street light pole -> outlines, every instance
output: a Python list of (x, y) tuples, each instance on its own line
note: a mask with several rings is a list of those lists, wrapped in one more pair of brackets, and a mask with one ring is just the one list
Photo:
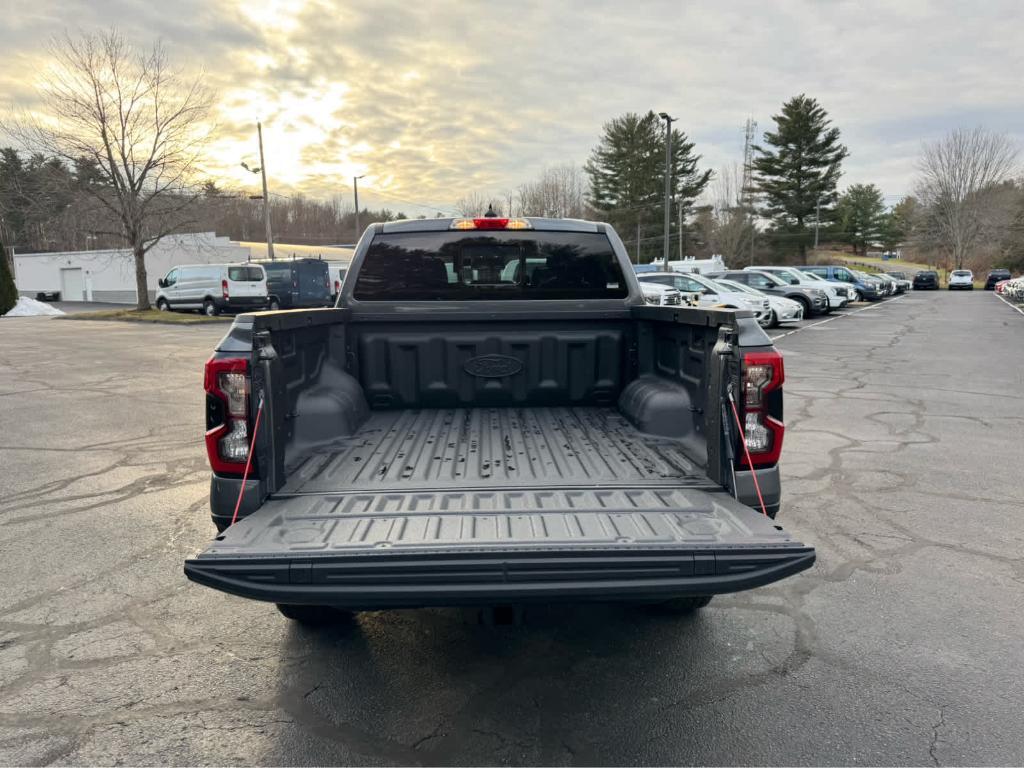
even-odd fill
[(260, 160), (260, 168), (262, 179), (263, 203), (268, 256), (270, 260), (275, 260), (271, 225), (270, 206), (267, 182), (263, 147), (261, 122), (257, 123)]
[(354, 242), (357, 243), (361, 235), (359, 217), (360, 219), (360, 212), (358, 194), (358, 180), (365, 177), (365, 175), (353, 176), (354, 199), (355, 211), (355, 238)]
[(665, 121), (666, 125), (665, 145), (666, 149), (665, 166), (664, 216), (663, 256), (664, 264), (667, 270), (670, 253), (671, 194), (672, 180), (671, 168), (672, 164), (672, 131), (671, 126), (674, 119), (665, 112), (661, 112), (659, 116)]

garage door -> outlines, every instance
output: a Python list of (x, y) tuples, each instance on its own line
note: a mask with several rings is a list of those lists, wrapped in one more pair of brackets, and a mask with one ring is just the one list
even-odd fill
[(84, 301), (84, 280), (81, 268), (65, 268), (61, 270), (61, 298), (66, 301)]

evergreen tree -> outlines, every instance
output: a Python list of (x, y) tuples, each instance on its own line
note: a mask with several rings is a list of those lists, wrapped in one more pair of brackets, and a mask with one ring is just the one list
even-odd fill
[(864, 253), (868, 245), (880, 239), (886, 215), (882, 192), (874, 185), (855, 184), (849, 187), (838, 200), (837, 210), (840, 227), (847, 240), (852, 243), (855, 253)]
[[(589, 204), (615, 225), (632, 253), (636, 252), (637, 232), (640, 231), (639, 243), (646, 243), (645, 252), (651, 255), (662, 253), (661, 233), (664, 214), (665, 132), (660, 118), (651, 111), (644, 115), (629, 113), (605, 123), (602, 135), (585, 167), (590, 183)], [(672, 129), (672, 185), (674, 193), (674, 205), (682, 207), (684, 218), (711, 178), (711, 170), (700, 172), (697, 167), (700, 156), (694, 153), (694, 145), (682, 131)], [(673, 208), (672, 225), (676, 226), (677, 209)]]
[(0, 316), (4, 315), (14, 307), (18, 299), (18, 293), (14, 281), (8, 258), (7, 252), (2, 242), (0, 242)]
[(772, 220), (776, 231), (787, 235), (800, 252), (801, 260), (806, 264), (806, 248), (810, 240), (808, 223), (814, 221), (819, 204), (821, 221), (831, 218), (836, 197), (835, 188), (841, 173), (841, 161), (848, 156), (848, 149), (840, 143), (840, 129), (831, 126), (827, 113), (816, 100), (802, 94), (786, 101), (780, 114), (773, 116), (776, 126), (775, 132), (765, 132), (764, 140), (768, 147), (754, 146), (755, 188), (765, 204), (760, 214)]
[(883, 217), (880, 238), (884, 248), (889, 251), (894, 250), (912, 238), (920, 212), (916, 198), (909, 196), (904, 198)]

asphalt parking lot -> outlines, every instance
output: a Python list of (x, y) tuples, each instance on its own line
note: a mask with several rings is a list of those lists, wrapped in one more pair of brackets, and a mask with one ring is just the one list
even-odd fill
[(1024, 318), (989, 294), (913, 293), (779, 337), (787, 368), (783, 525), (819, 550), (816, 568), (770, 587), (720, 598), (694, 618), (669, 617), (621, 606), (575, 606), (529, 610), (523, 626), (480, 627), (471, 611), (433, 610), (361, 614), (355, 622), (315, 631), (292, 626), (270, 606), (237, 599), (185, 582), (181, 562), (214, 534), (206, 509), (207, 469), (202, 443), (202, 364), (224, 329), (28, 318), (0, 320), (0, 764), (927, 764), (1020, 764), (1024, 758), (1024, 674), (1024, 531), (1019, 472), (1024, 464)]

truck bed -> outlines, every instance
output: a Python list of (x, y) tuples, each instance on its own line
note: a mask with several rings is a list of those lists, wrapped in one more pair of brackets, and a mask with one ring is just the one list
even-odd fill
[(681, 441), (641, 433), (613, 407), (430, 409), (374, 412), (356, 433), (311, 456), (289, 472), (287, 484), (254, 513), (227, 529), (199, 556), (185, 563), (189, 579), (238, 595), (277, 602), (333, 604), (353, 609), (560, 599), (626, 599), (733, 591), (765, 584), (811, 566), (815, 553), (775, 526), (772, 520), (737, 502), (685, 457)]
[(435, 491), (551, 489), (580, 487), (595, 488), (714, 487), (703, 472), (685, 455), (681, 441), (642, 434), (613, 407), (553, 407), (545, 408), (476, 408), (375, 411), (355, 434), (310, 457), (289, 471), (287, 482), (278, 495), (371, 492), (425, 493)]

